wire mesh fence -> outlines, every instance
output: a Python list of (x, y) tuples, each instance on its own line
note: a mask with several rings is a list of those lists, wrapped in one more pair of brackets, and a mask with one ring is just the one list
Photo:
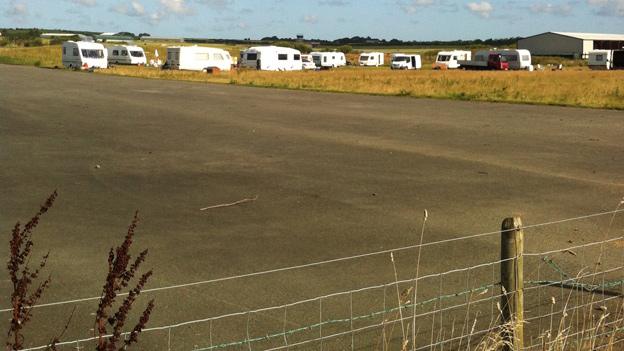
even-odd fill
[[(210, 351), (215, 350), (359, 350), (363, 349), (388, 350), (491, 350), (513, 341), (508, 335), (516, 332), (512, 323), (521, 323), (524, 330), (524, 349), (562, 350), (568, 347), (583, 350), (596, 350), (619, 344), (624, 336), (624, 310), (621, 303), (624, 290), (624, 230), (615, 219), (620, 210), (619, 205), (616, 210), (543, 223), (523, 226), (526, 250), (513, 257), (501, 257), (497, 251), (486, 255), (476, 252), (468, 264), (453, 261), (451, 245), (469, 249), (475, 240), (484, 240), (494, 248), (500, 244), (501, 230), (430, 242), (307, 264), (146, 290), (147, 294), (186, 288), (196, 288), (215, 283), (278, 273), (286, 273), (312, 267), (321, 268), (350, 261), (375, 259), (391, 268), (392, 274), (382, 283), (301, 299), (291, 302), (146, 328), (141, 336), (141, 349)], [(520, 256), (524, 260), (523, 285), (524, 304), (522, 321), (504, 319), (505, 298), (518, 293), (501, 288), (501, 266), (512, 261), (517, 262)], [(82, 350), (95, 348), (95, 337), (58, 342), (57, 350)], [(572, 231), (581, 222), (596, 230), (585, 235), (574, 235), (580, 242), (567, 239), (566, 231)], [(94, 301), (95, 297), (53, 302), (38, 307), (62, 306)], [(439, 258), (449, 261), (442, 269), (424, 269), (428, 260)], [(41, 350), (47, 347), (43, 345), (27, 350)]]

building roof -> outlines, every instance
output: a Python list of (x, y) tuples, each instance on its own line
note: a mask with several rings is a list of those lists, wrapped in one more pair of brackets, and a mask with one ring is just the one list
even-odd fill
[(624, 41), (624, 34), (614, 34), (592, 33), (568, 32), (546, 32), (542, 33), (528, 37), (526, 38), (536, 37), (541, 35), (550, 33), (558, 35), (570, 37), (582, 40), (611, 40)]

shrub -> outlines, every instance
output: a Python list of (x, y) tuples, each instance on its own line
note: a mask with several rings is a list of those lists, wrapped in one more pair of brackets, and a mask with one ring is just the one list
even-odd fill
[(13, 229), (10, 242), (9, 258), (7, 267), (12, 285), (11, 301), (12, 311), (6, 343), (7, 350), (17, 350), (22, 349), (24, 341), (23, 330), (32, 317), (32, 308), (40, 299), (44, 291), (48, 288), (51, 281), (50, 277), (42, 281), (33, 289), (33, 284), (39, 277), (41, 271), (46, 265), (49, 254), (44, 255), (38, 265), (34, 269), (29, 266), (34, 244), (32, 240), (33, 231), (37, 226), (42, 215), (46, 213), (52, 206), (57, 196), (56, 190), (48, 198), (33, 218), (22, 227), (18, 221)]
[[(149, 320), (150, 315), (154, 307), (154, 300), (149, 301), (138, 322), (131, 331), (127, 340), (121, 340), (122, 330), (133, 304), (152, 274), (151, 270), (141, 276), (135, 287), (129, 291), (119, 307), (114, 311), (115, 300), (120, 292), (127, 287), (141, 265), (147, 257), (148, 250), (143, 251), (131, 262), (130, 249), (138, 222), (138, 211), (129, 226), (123, 243), (115, 249), (111, 248), (108, 257), (108, 272), (96, 314), (94, 333), (98, 335), (96, 351), (121, 350), (137, 342), (139, 335)], [(107, 325), (112, 327), (112, 334), (108, 337)], [(117, 346), (120, 342), (124, 346)]]

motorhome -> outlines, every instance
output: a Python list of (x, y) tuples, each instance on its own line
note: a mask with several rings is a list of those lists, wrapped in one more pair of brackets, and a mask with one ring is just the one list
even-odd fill
[(466, 69), (489, 70), (522, 70), (531, 68), (531, 55), (528, 50), (518, 49), (504, 49), (500, 50), (496, 49), (484, 50), (476, 52), (473, 60), (457, 60), (461, 68)]
[(458, 60), (465, 60), (463, 61), (471, 60), (471, 51), (454, 50), (452, 51), (439, 51), (436, 57), (436, 60), (433, 64), (432, 69), (455, 69), (459, 68)]
[(394, 54), (391, 64), (391, 69), (396, 69), (409, 70), (420, 69), (422, 66), (421, 58), (420, 55), (408, 54), (410, 55), (404, 54)]
[(215, 68), (225, 71), (229, 71), (232, 66), (232, 59), (229, 53), (225, 50), (218, 48), (195, 46), (177, 46), (177, 47), (167, 47), (167, 59), (166, 66), (171, 69), (202, 71), (208, 71)]
[(262, 46), (258, 47), (251, 47), (241, 52), (240, 59), (240, 67), (255, 68), (259, 70), (278, 71), (287, 71), (302, 70), (303, 66), (300, 51), (295, 49), (275, 46)]
[(346, 66), (346, 58), (344, 53), (340, 52), (312, 52), (311, 54), (313, 58), (315, 65), (319, 68), (334, 68), (342, 66)]
[(108, 64), (119, 64), (140, 65), (144, 65), (147, 63), (146, 56), (144, 51), (142, 47), (137, 46), (123, 45), (113, 46), (107, 47), (108, 55)]
[(373, 66), (377, 67), (383, 65), (384, 63), (384, 53), (378, 52), (370, 52), (368, 53), (364, 53), (360, 54), (359, 59), (359, 65), (362, 66)]
[(600, 50), (592, 51), (588, 53), (588, 64), (591, 69), (601, 70), (624, 69), (624, 49), (620, 49), (618, 50)]
[(302, 65), (302, 69), (305, 70), (313, 70), (317, 69), (317, 68), (313, 60), (313, 59), (312, 55), (308, 54), (303, 54), (301, 55)]
[(62, 63), (66, 68), (82, 69), (103, 68), (107, 68), (107, 51), (103, 45), (99, 43), (80, 41), (67, 41), (62, 44)]

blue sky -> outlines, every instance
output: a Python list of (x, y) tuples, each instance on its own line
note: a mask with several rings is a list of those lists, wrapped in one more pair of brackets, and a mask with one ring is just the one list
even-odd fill
[(40, 27), (112, 32), (120, 31), (147, 32), (153, 35), (216, 38), (260, 38), (266, 36), (294, 37), (297, 33), (309, 38), (332, 39), (355, 35), (407, 40), (442, 40), (521, 36), (526, 36), (546, 31), (572, 31), (606, 33), (624, 33), (624, 0), (576, 0), (554, 1), (528, 0), (524, 1), (474, 0), (453, 1), (449, 0), (0, 0), (0, 27)]

